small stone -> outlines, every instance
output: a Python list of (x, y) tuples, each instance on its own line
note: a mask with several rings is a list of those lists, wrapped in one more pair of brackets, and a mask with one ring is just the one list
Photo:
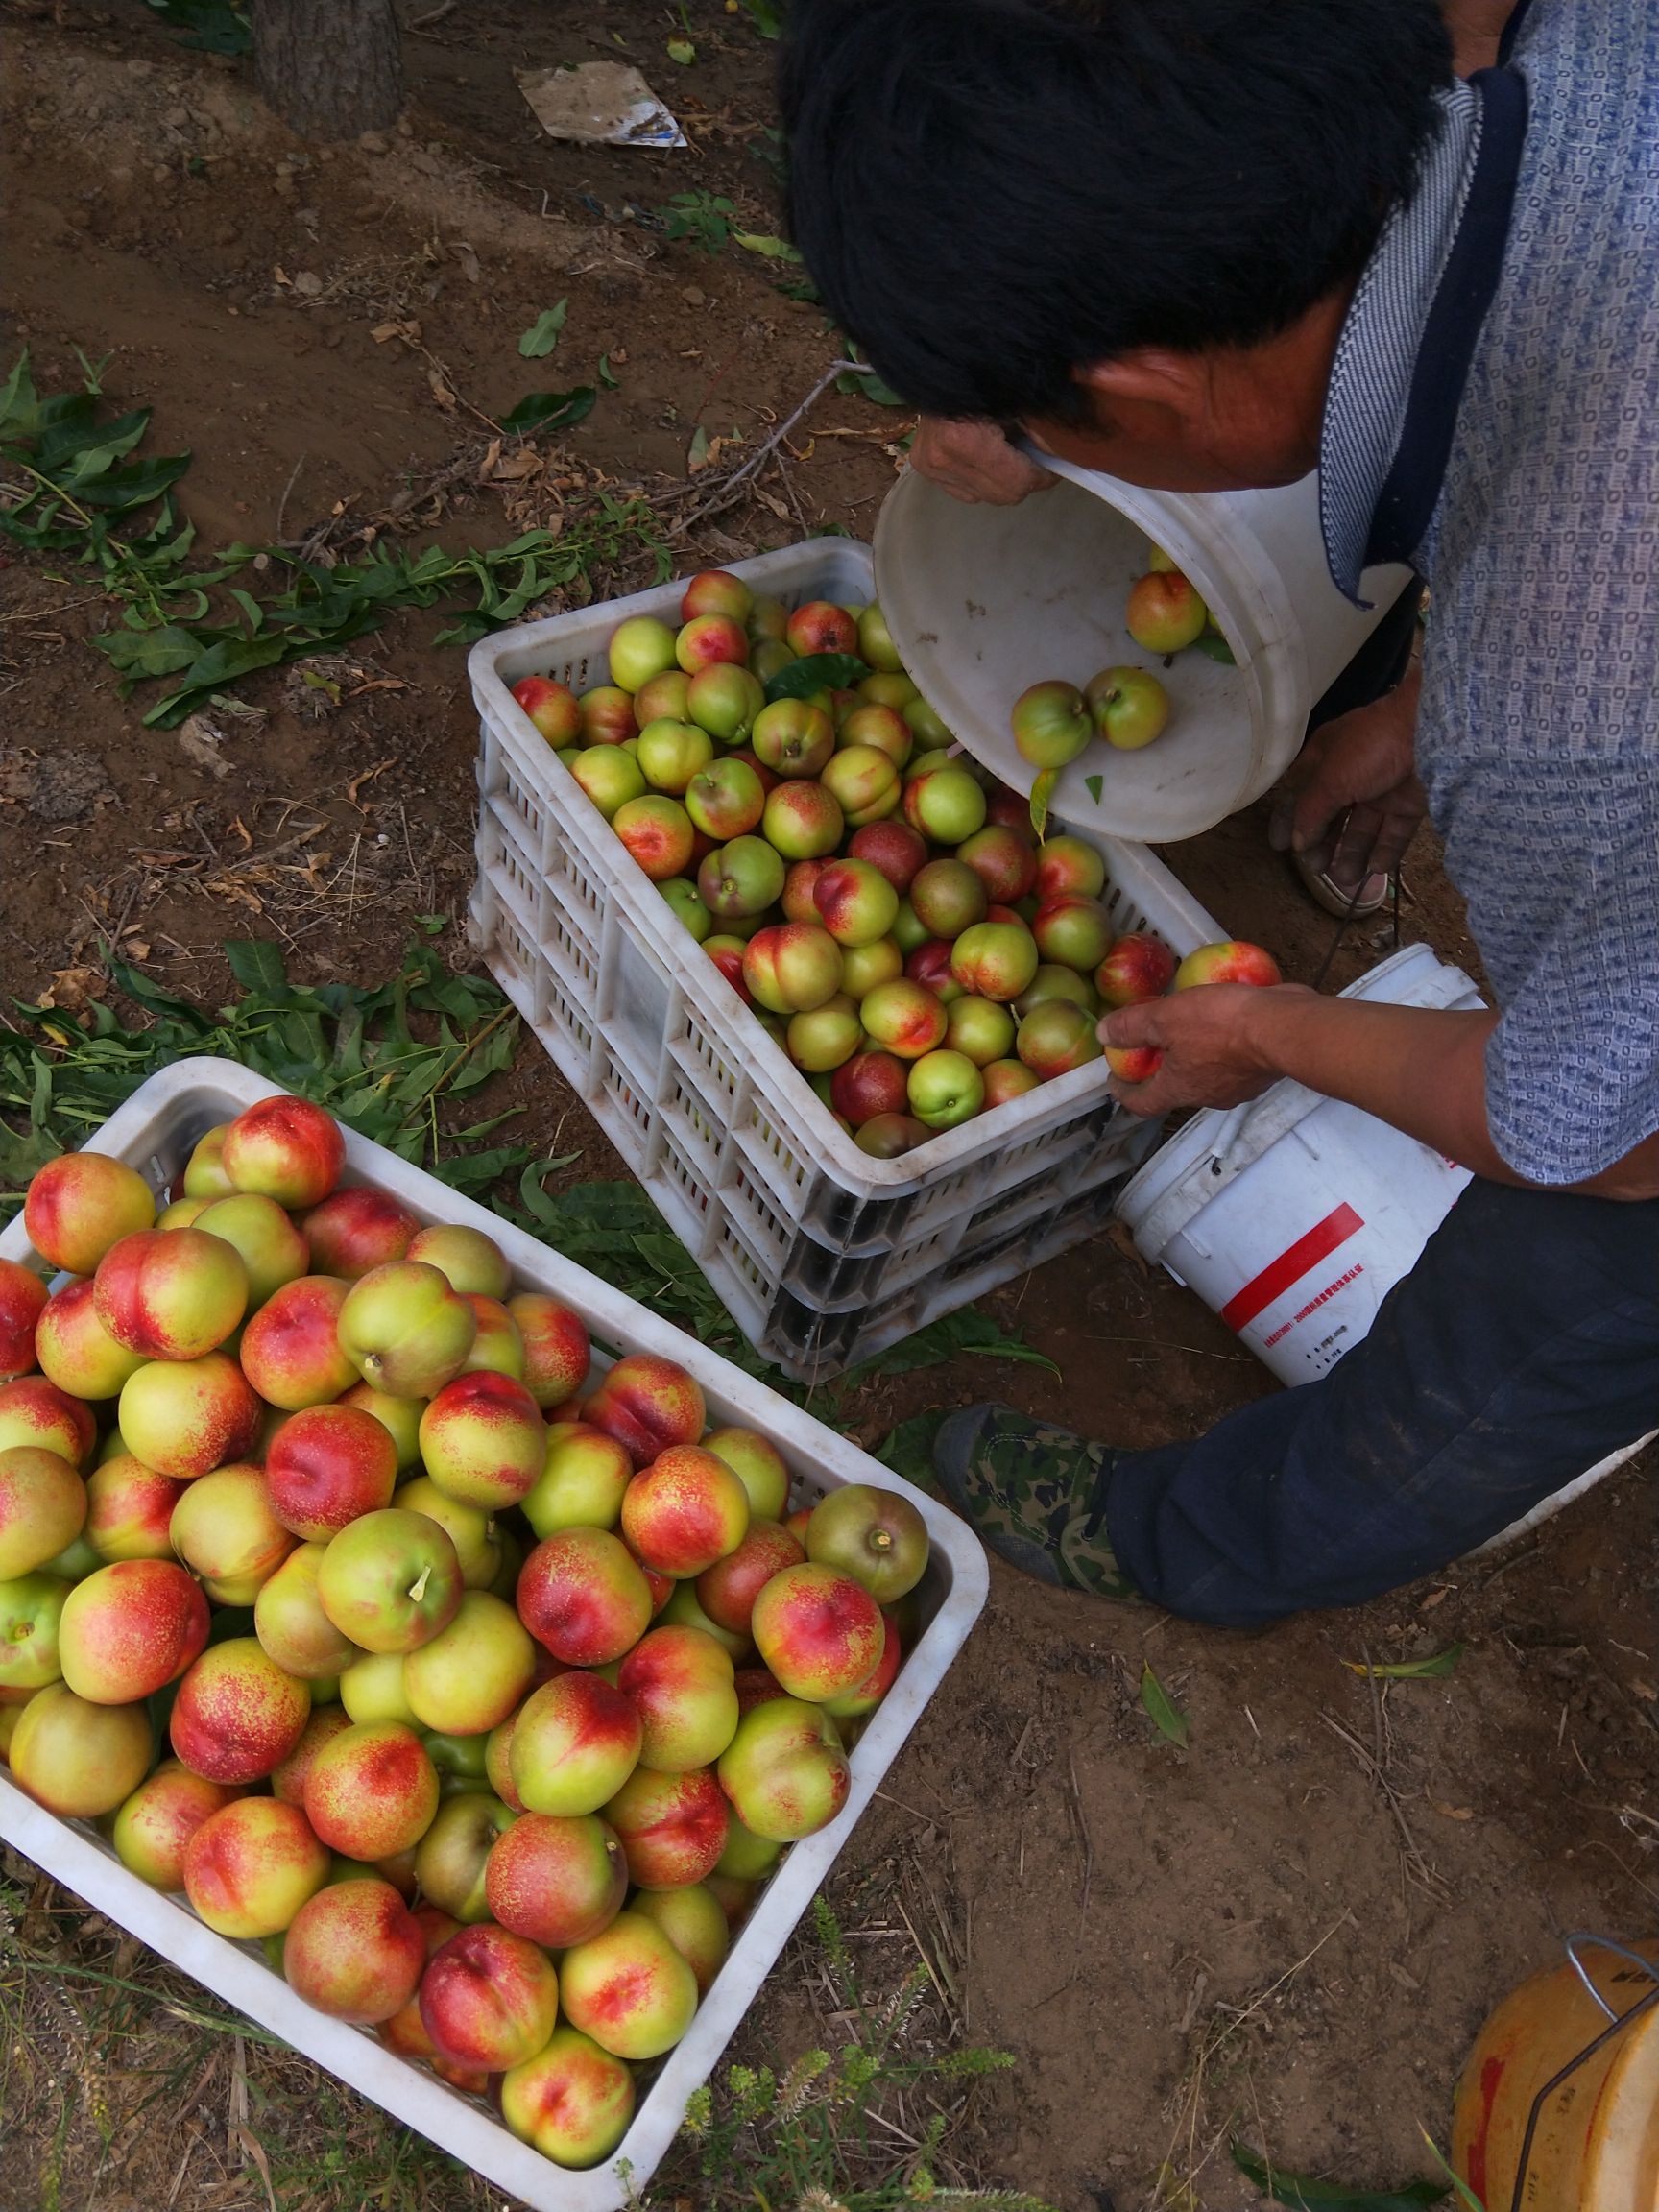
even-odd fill
[(20, 756), (0, 755), (0, 760), (13, 766), (23, 784), (14, 794), (34, 816), (50, 824), (75, 820), (112, 801), (116, 796), (100, 757), (86, 748), (68, 747), (51, 753), (36, 760), (27, 761)]
[(685, 303), (694, 307), (700, 307), (706, 304), (706, 295), (700, 287), (694, 285), (684, 288), (681, 296)]
[(308, 271), (298, 272), (293, 280), (293, 290), (301, 297), (310, 299), (318, 298), (324, 289), (323, 280), (316, 273)]
[(180, 105), (177, 105), (165, 110), (162, 119), (165, 126), (175, 129), (183, 130), (191, 124), (192, 118), (188, 108)]
[(414, 136), (414, 127), (410, 118), (406, 115), (399, 118), (396, 127), (397, 134), (405, 139)]
[(86, 229), (91, 227), (93, 220), (92, 211), (84, 205), (78, 205), (70, 210), (66, 220), (77, 229)]
[(388, 142), (383, 133), (375, 131), (370, 131), (360, 133), (357, 142), (360, 149), (367, 153), (378, 156), (385, 155), (389, 150)]
[(158, 164), (152, 169), (152, 181), (156, 184), (164, 184), (171, 180), (172, 173), (168, 166), (164, 164)]
[(239, 242), (239, 232), (234, 225), (228, 223), (219, 226), (212, 236), (215, 245), (224, 248), (234, 246)]
[(127, 64), (128, 73), (134, 78), (142, 80), (150, 78), (155, 72), (155, 64), (146, 60), (132, 59)]

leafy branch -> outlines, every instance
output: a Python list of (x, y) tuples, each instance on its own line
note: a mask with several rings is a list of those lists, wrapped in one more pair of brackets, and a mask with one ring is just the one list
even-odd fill
[(168, 991), (135, 967), (112, 961), (108, 972), (117, 989), (152, 1018), (145, 1028), (126, 1029), (108, 1005), (93, 1001), (84, 1032), (55, 1011), (17, 1003), (17, 1022), (0, 1030), (0, 1208), (15, 1208), (31, 1175), (60, 1151), (79, 1145), (151, 1075), (179, 1060), (209, 1055), (233, 1060), (325, 1106), (349, 1126), (469, 1195), (481, 1195), (507, 1174), (524, 1175), (537, 1165), (530, 1145), (484, 1142), (510, 1116), (496, 1116), (455, 1130), (439, 1128), (439, 1102), (465, 1099), (514, 1062), (519, 1024), (509, 1001), (488, 978), (449, 974), (432, 947), (414, 941), (389, 982), (371, 988), (332, 982), (311, 987), (289, 984), (277, 946), (258, 940), (230, 942), (225, 951), (243, 997), (213, 1012)]
[[(39, 396), (23, 353), (0, 390), (0, 532), (33, 554), (67, 557), (92, 571), (120, 611), (120, 621), (95, 640), (128, 691), (141, 682), (173, 680), (143, 718), (147, 726), (173, 727), (206, 700), (258, 670), (309, 655), (339, 650), (399, 611), (449, 605), (455, 614), (434, 642), (463, 644), (520, 617), (539, 601), (585, 583), (592, 572), (644, 553), (653, 557), (659, 582), (669, 572), (669, 555), (648, 504), (604, 493), (558, 533), (534, 529), (500, 546), (453, 554), (437, 545), (414, 552), (398, 542), (376, 543), (358, 561), (308, 558), (290, 548), (233, 544), (210, 566), (189, 566), (195, 530), (176, 513), (171, 491), (190, 466), (191, 455), (139, 456), (152, 415), (146, 407), (103, 420), (102, 392), (91, 374), (81, 391)], [(557, 427), (580, 419), (594, 396), (586, 386), (579, 394), (535, 395), (537, 421)], [(279, 578), (276, 588), (252, 591), (229, 582), (250, 568)]]

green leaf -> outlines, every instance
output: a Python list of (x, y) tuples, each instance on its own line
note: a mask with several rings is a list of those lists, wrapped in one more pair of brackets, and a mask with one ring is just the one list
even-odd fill
[(760, 36), (768, 39), (776, 39), (781, 36), (781, 23), (778, 8), (772, 0), (740, 0), (740, 5)]
[(1033, 781), (1029, 801), (1029, 818), (1034, 834), (1041, 842), (1045, 835), (1050, 799), (1061, 772), (1056, 768), (1048, 768), (1042, 771)]
[(1237, 659), (1225, 637), (1214, 633), (1207, 632), (1200, 635), (1189, 649), (1202, 654), (1213, 661), (1227, 665), (1237, 665)]
[(836, 390), (845, 396), (859, 397), (876, 404), (888, 407), (903, 407), (908, 403), (871, 368), (862, 367), (842, 372), (836, 380)]
[(688, 38), (671, 38), (665, 42), (665, 51), (668, 58), (679, 65), (687, 66), (696, 60), (696, 48)]
[(432, 640), (434, 645), (461, 645), (469, 646), (488, 634), (492, 626), (483, 616), (469, 613), (457, 621), (434, 633)]
[(758, 234), (733, 230), (732, 235), (734, 242), (749, 252), (764, 257), (787, 263), (800, 264), (803, 258), (798, 250), (782, 238), (772, 234)]
[(853, 654), (823, 653), (803, 657), (781, 668), (764, 686), (768, 703), (783, 698), (807, 698), (821, 689), (849, 689), (872, 673), (868, 665)]
[(1141, 1702), (1159, 1732), (1179, 1748), (1186, 1749), (1190, 1746), (1190, 1730), (1185, 1715), (1176, 1706), (1147, 1662), (1143, 1667), (1140, 1692)]
[(12, 438), (32, 433), (38, 420), (38, 401), (29, 366), (30, 354), (25, 347), (20, 352), (0, 391), (0, 437)]
[(1299, 2176), (1268, 2163), (1259, 2152), (1237, 2141), (1231, 2147), (1234, 2162), (1249, 2180), (1275, 2202), (1293, 2208), (1293, 2212), (1420, 2212), (1442, 2200), (1448, 2193), (1445, 2186), (1426, 2179), (1385, 2190), (1355, 2190)]
[(596, 392), (592, 386), (580, 386), (562, 393), (532, 393), (520, 400), (500, 421), (503, 429), (518, 436), (539, 429), (560, 430), (573, 426), (586, 419), (595, 405)]
[(1100, 805), (1103, 786), (1103, 777), (1099, 774), (1093, 774), (1084, 779), (1085, 785), (1096, 805)]
[(107, 632), (93, 639), (94, 645), (108, 659), (126, 684), (173, 673), (193, 663), (204, 650), (188, 630), (177, 624), (165, 624), (159, 628), (141, 632), (124, 628)]
[(249, 52), (252, 36), (246, 16), (228, 0), (147, 0), (147, 5), (163, 17), (166, 28), (175, 34), (177, 44), (187, 49), (234, 56)]
[(226, 943), (224, 950), (227, 961), (235, 979), (248, 992), (276, 993), (285, 989), (287, 981), (285, 966), (279, 946), (269, 940), (233, 940)]
[(95, 443), (79, 446), (62, 474), (62, 482), (78, 493), (86, 484), (109, 471), (117, 461), (125, 458), (142, 441), (150, 421), (150, 410), (146, 408), (133, 411), (104, 426)]
[(552, 1229), (558, 1227), (559, 1215), (556, 1206), (545, 1190), (544, 1184), (547, 1175), (575, 1162), (581, 1156), (578, 1151), (565, 1155), (534, 1161), (524, 1168), (519, 1185), (519, 1197), (527, 1211), (543, 1226)]
[(521, 334), (517, 348), (520, 356), (529, 359), (541, 358), (553, 351), (565, 324), (568, 304), (567, 299), (561, 299), (554, 306), (541, 312), (532, 325)]
[(878, 1376), (905, 1374), (966, 1355), (999, 1358), (1045, 1367), (1057, 1377), (1060, 1371), (1052, 1360), (1020, 1337), (1006, 1332), (991, 1316), (970, 1307), (941, 1316), (894, 1345), (847, 1370), (840, 1386)]
[(934, 1487), (932, 1447), (946, 1417), (944, 1409), (934, 1409), (911, 1417), (896, 1426), (874, 1449), (873, 1455), (903, 1479), (922, 1489)]
[(1343, 1660), (1343, 1665), (1362, 1678), (1407, 1680), (1442, 1678), (1451, 1675), (1455, 1670), (1465, 1647), (1460, 1642), (1439, 1653), (1420, 1659), (1392, 1663), (1373, 1663)]
[(1458, 2203), (1464, 2208), (1464, 2212), (1487, 2212), (1480, 2200), (1472, 2189), (1454, 2170), (1429, 2131), (1419, 2124), (1419, 2131), (1436, 2165), (1446, 2176)]
[(605, 351), (599, 358), (597, 365), (597, 373), (599, 384), (605, 389), (615, 390), (620, 388), (620, 381), (612, 369), (610, 351)]
[(127, 512), (144, 506), (157, 497), (188, 470), (193, 456), (186, 453), (165, 456), (144, 457), (126, 465), (113, 467), (92, 481), (73, 485), (74, 497), (86, 508)]
[(306, 648), (302, 641), (279, 636), (256, 639), (236, 637), (225, 640), (205, 650), (188, 669), (186, 683), (149, 710), (142, 719), (147, 727), (171, 727), (183, 718), (193, 704), (205, 694), (223, 687), (241, 676), (275, 663)]
[(673, 195), (668, 204), (658, 211), (670, 241), (690, 240), (709, 253), (719, 253), (729, 238), (735, 208), (730, 198), (702, 191), (685, 191)]

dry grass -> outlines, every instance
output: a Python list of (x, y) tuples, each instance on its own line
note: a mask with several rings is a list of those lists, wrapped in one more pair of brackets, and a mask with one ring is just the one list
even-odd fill
[[(0, 1861), (0, 2212), (511, 2212), (513, 2201), (228, 2008), (9, 1850)], [(841, 1925), (829, 1944), (804, 1923), (720, 2070), (719, 2104), (748, 2065), (800, 2074), (799, 2093), (739, 2132), (724, 2176), (707, 2176), (696, 2145), (677, 2144), (646, 2202), (682, 2211), (757, 2200), (786, 2207), (827, 2179), (838, 2203), (876, 2208), (909, 2200), (909, 2177), (922, 2149), (942, 2197), (975, 2188), (988, 2086), (981, 2068), (964, 2057), (963, 1948), (949, 1854), (910, 1844), (836, 1882)], [(868, 2067), (868, 2086), (840, 2113), (829, 2108), (835, 2087)], [(813, 2171), (812, 2130), (830, 2142), (826, 2172)]]
[(131, 1937), (8, 1851), (0, 1882), (0, 2212), (499, 2212), (500, 2195), (396, 2122), (236, 2015)]

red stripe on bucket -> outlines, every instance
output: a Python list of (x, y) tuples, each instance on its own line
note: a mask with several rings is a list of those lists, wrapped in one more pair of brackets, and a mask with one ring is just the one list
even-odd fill
[(1350, 1204), (1343, 1202), (1272, 1262), (1236, 1294), (1221, 1310), (1221, 1319), (1235, 1331), (1240, 1331), (1321, 1261), (1364, 1226), (1363, 1220)]

